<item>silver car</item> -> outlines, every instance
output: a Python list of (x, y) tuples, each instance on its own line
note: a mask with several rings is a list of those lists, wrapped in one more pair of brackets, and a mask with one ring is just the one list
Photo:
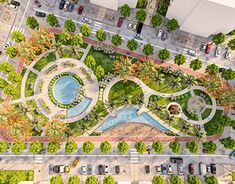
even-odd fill
[(217, 57), (220, 55), (221, 55), (222, 50), (221, 47), (216, 47), (215, 54), (216, 58)]
[(180, 164), (178, 166), (178, 173), (179, 175), (183, 175), (183, 166), (184, 165)]
[(225, 59), (230, 60), (231, 56), (231, 52), (230, 51), (226, 51), (225, 55)]
[(82, 22), (89, 24), (92, 24), (92, 20), (85, 17), (82, 17), (81, 21), (82, 19)]
[(157, 34), (157, 38), (160, 39), (161, 39), (164, 32), (163, 30), (159, 29), (158, 28)]
[(133, 27), (133, 22), (131, 21), (129, 21), (127, 27), (127, 28), (131, 30)]

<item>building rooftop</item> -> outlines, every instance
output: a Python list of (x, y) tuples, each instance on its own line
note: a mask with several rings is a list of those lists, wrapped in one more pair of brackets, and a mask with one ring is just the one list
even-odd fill
[(230, 7), (235, 8), (235, 0), (209, 0), (209, 1), (220, 4), (226, 6)]

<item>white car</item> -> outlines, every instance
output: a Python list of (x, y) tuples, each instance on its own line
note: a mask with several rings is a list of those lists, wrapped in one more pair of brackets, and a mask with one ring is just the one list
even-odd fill
[(82, 165), (82, 174), (85, 175), (87, 174), (87, 168), (85, 164), (83, 167)]
[(66, 1), (63, 8), (64, 11), (68, 11), (68, 9), (70, 5), (71, 4), (67, 1)]
[(157, 38), (160, 39), (161, 39), (164, 31), (160, 29), (158, 29), (157, 34)]
[(178, 173), (179, 175), (183, 175), (183, 166), (184, 165), (180, 164), (178, 166)]
[(216, 47), (215, 53), (215, 57), (219, 57), (217, 56), (221, 55), (222, 51), (221, 47)]
[(127, 28), (131, 30), (133, 27), (133, 22), (131, 21), (129, 21), (127, 27)]
[(109, 168), (108, 165), (105, 165), (104, 168), (104, 172), (106, 176), (109, 172)]
[(231, 52), (230, 51), (226, 51), (225, 55), (225, 59), (230, 60), (231, 56)]
[(82, 22), (89, 24), (92, 24), (92, 20), (85, 17), (82, 17)]
[(13, 4), (11, 4), (10, 3), (9, 8), (11, 8), (11, 9), (16, 11), (18, 8), (19, 7)]
[(8, 49), (6, 48), (10, 46), (11, 46), (11, 42), (6, 42), (4, 45), (4, 50)]
[(172, 173), (172, 168), (170, 164), (169, 165), (168, 163), (167, 168), (168, 175), (171, 175)]

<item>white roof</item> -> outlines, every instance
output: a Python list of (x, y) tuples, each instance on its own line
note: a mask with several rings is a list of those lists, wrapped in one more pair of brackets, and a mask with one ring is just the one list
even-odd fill
[(233, 0), (209, 0), (209, 1), (219, 4), (226, 6), (235, 8), (235, 1)]

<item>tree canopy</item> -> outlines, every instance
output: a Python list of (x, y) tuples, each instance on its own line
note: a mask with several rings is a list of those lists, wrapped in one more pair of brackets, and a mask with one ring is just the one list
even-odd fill
[(157, 141), (153, 143), (152, 146), (152, 147), (156, 153), (160, 153), (159, 154), (164, 152), (164, 147), (163, 143), (159, 142), (161, 141)]
[(139, 22), (143, 22), (146, 18), (147, 14), (144, 9), (139, 9), (141, 10), (137, 10), (136, 14), (136, 18)]
[(22, 141), (18, 141), (20, 142), (15, 142), (12, 144), (12, 148), (11, 149), (12, 153), (16, 154), (20, 154), (22, 151), (26, 149), (26, 143)]
[(74, 23), (72, 19), (69, 19), (65, 21), (64, 28), (69, 32), (75, 32), (76, 30), (76, 24)]
[(60, 147), (60, 144), (58, 143), (53, 142), (49, 142), (47, 149), (48, 152), (51, 153), (57, 153), (55, 152), (59, 151)]
[(193, 60), (192, 60), (190, 64), (190, 68), (194, 70), (195, 71), (200, 69), (201, 67), (202, 69), (202, 61), (199, 59), (195, 59)]
[(118, 34), (116, 34), (112, 36), (112, 40), (111, 40), (114, 45), (117, 46), (121, 45), (122, 43), (122, 37)]
[(186, 145), (187, 149), (188, 148), (191, 153), (197, 153), (199, 150), (199, 145), (197, 141), (193, 141), (191, 142), (187, 142)]
[(115, 184), (115, 181), (113, 176), (105, 176), (103, 180), (103, 184)]
[(80, 28), (80, 32), (81, 32), (83, 36), (88, 37), (90, 36), (92, 31), (90, 26), (87, 24), (83, 24)]
[(94, 69), (96, 65), (96, 61), (94, 57), (92, 55), (88, 55), (84, 62), (85, 63), (87, 67)]
[(127, 46), (131, 51), (132, 51), (136, 50), (138, 47), (138, 42), (134, 39), (130, 39), (129, 41), (128, 39)]
[(181, 53), (182, 54), (177, 54), (174, 59), (174, 63), (178, 65), (178, 66), (183, 65), (186, 61), (186, 56), (185, 55)]
[(153, 54), (154, 50), (154, 48), (151, 44), (147, 44), (145, 45), (144, 45), (143, 49), (143, 53), (148, 56)]
[(38, 29), (39, 28), (39, 24), (37, 20), (32, 16), (28, 16), (30, 17), (27, 17), (26, 24), (29, 28), (34, 29)]
[(217, 45), (218, 45), (224, 42), (225, 40), (225, 34), (221, 33), (217, 33), (219, 34), (214, 35), (212, 39), (213, 42)]
[(228, 46), (231, 50), (235, 50), (235, 37), (234, 39), (230, 40), (228, 44)]
[(165, 48), (163, 49), (161, 49), (158, 54), (159, 59), (163, 60), (163, 61), (169, 58), (170, 56), (170, 52)]
[(162, 16), (159, 14), (157, 14), (153, 16), (151, 20), (151, 22), (154, 28), (155, 27), (160, 26), (162, 22)]
[(97, 177), (93, 176), (88, 176), (86, 179), (86, 184), (98, 184), (98, 180)]
[(138, 153), (143, 154), (147, 151), (147, 149), (146, 144), (142, 141), (138, 141), (140, 142), (135, 143), (135, 149), (136, 149)]
[(182, 152), (182, 148), (181, 144), (177, 141), (173, 141), (175, 142), (170, 142), (169, 146), (172, 150), (174, 153), (178, 153)]
[(94, 144), (92, 142), (88, 141), (86, 142), (84, 142), (82, 148), (83, 152), (89, 154), (93, 152), (94, 148)]
[(19, 43), (25, 40), (25, 36), (19, 31), (13, 31), (12, 34), (11, 38), (13, 39), (11, 40), (15, 40), (18, 44)]
[(202, 143), (203, 145), (203, 147), (206, 153), (208, 153), (215, 154), (217, 149), (217, 147), (215, 143), (211, 141)]
[(129, 148), (128, 144), (124, 141), (118, 142), (118, 146), (117, 144), (118, 151), (122, 154), (125, 154), (129, 149)]
[(69, 141), (68, 140), (65, 146), (65, 149), (66, 153), (70, 154), (76, 151), (78, 147), (76, 142), (72, 140)]
[(178, 21), (174, 18), (173, 18), (169, 20), (166, 27), (167, 27), (167, 31), (170, 32), (174, 31), (175, 30), (179, 27)]
[(154, 176), (152, 180), (152, 184), (165, 184), (165, 181), (163, 177), (161, 176)]
[(211, 64), (207, 66), (206, 69), (206, 73), (208, 73), (210, 75), (215, 75), (219, 73), (219, 67), (215, 64)]
[(58, 24), (58, 20), (57, 17), (53, 14), (51, 13), (47, 15), (46, 18), (47, 23), (51, 26), (54, 27), (60, 25)]
[(41, 151), (43, 148), (43, 143), (42, 143), (38, 141), (35, 141), (31, 143), (30, 146), (30, 153), (34, 154), (38, 154), (40, 150)]
[(105, 30), (104, 29), (100, 29), (96, 31), (96, 37), (98, 40), (102, 42), (103, 41), (105, 41), (107, 36)]
[(111, 151), (112, 147), (111, 143), (107, 142), (109, 141), (105, 141), (100, 144), (100, 148), (101, 152), (105, 153), (106, 154), (107, 154)]
[(223, 138), (219, 140), (222, 145), (223, 143), (223, 146), (227, 149), (234, 149), (235, 147), (235, 140), (230, 137), (225, 137), (227, 138)]
[(128, 4), (125, 4), (120, 7), (120, 12), (123, 17), (129, 17), (131, 13), (131, 9)]

